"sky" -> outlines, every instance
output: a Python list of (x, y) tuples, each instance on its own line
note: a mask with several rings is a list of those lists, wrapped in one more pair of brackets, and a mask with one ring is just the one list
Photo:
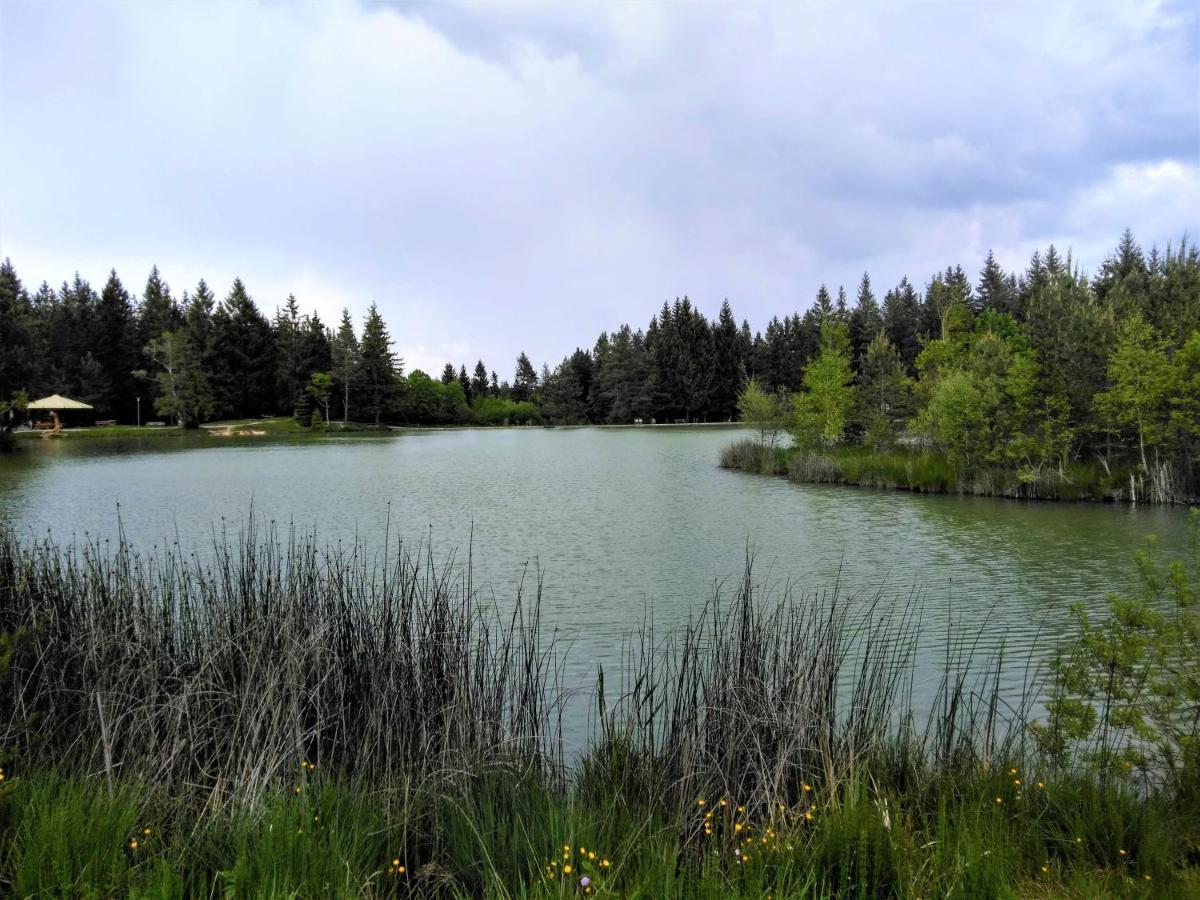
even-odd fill
[(357, 321), (377, 301), (408, 370), (484, 361), (508, 379), (519, 351), (550, 364), (624, 322), (643, 327), (663, 302), (686, 294), (711, 317), (724, 299), (758, 331), (770, 317), (807, 309), (821, 283), (853, 291), (865, 270), (881, 295), (905, 274), (920, 285), (951, 263), (974, 275), (990, 247), (1007, 267), (1023, 268), (1033, 251), (1053, 243), (1094, 272), (1128, 226), (1145, 246), (1200, 236), (1200, 2), (956, 3), (429, 3), (74, 3), (0, 1), (0, 248), (29, 288), (81, 274), (99, 288), (112, 268), (137, 292), (156, 263), (177, 296), (203, 276), (221, 297), (237, 275), (268, 315), (290, 294), (331, 324), (347, 306)]

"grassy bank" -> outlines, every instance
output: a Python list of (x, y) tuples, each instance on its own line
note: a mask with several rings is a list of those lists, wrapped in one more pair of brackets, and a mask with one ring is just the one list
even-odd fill
[(943, 454), (904, 447), (882, 452), (855, 445), (825, 449), (770, 447), (749, 438), (726, 447), (720, 458), (721, 467), (762, 474), (785, 476), (798, 483), (838, 484), (929, 493), (961, 494), (1034, 500), (1119, 501), (1144, 500), (1141, 494), (1131, 489), (1131, 469), (1107, 469), (1099, 462), (1071, 462), (1060, 471), (1056, 468), (1024, 469), (987, 468), (967, 471), (953, 465)]
[[(333, 422), (323, 430), (315, 431), (287, 416), (270, 419), (247, 419), (208, 423), (198, 429), (187, 429), (176, 426), (145, 426), (121, 425), (69, 428), (60, 434), (47, 439), (87, 439), (120, 438), (169, 439), (200, 435), (227, 437), (286, 436), (306, 436), (316, 434), (389, 434), (391, 430), (363, 424)], [(15, 432), (14, 438), (24, 441), (46, 438), (46, 432), (38, 431)]]
[(969, 636), (958, 636), (932, 714), (908, 706), (917, 610), (852, 618), (845, 601), (767, 594), (748, 568), (740, 584), (709, 599), (688, 629), (660, 636), (649, 625), (628, 635), (622, 672), (598, 674), (584, 752), (564, 759), (561, 737), (567, 694), (558, 677), (566, 652), (541, 625), (539, 583), (519, 587), (502, 605), (483, 601), (463, 570), (401, 547), (377, 556), (357, 546), (325, 551), (306, 538), (249, 529), (240, 539), (220, 543), (210, 564), (175, 553), (145, 557), (126, 545), (64, 548), (0, 536), (0, 887), (18, 896), (827, 897), (1195, 896), (1200, 836), (1193, 791), (1175, 780), (1103, 777), (1080, 756), (1047, 757), (1029, 739), (1026, 710), (1000, 703), (1001, 660), (971, 659)]

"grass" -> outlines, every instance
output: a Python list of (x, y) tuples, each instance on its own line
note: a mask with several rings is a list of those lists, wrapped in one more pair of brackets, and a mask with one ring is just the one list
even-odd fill
[(1129, 470), (1106, 471), (1100, 463), (1071, 462), (1059, 470), (1050, 468), (1021, 470), (992, 467), (966, 471), (952, 464), (945, 456), (931, 451), (903, 447), (878, 451), (863, 446), (846, 446), (824, 449), (770, 447), (748, 439), (732, 444), (722, 452), (720, 466), (759, 474), (782, 475), (798, 483), (826, 483), (930, 493), (963, 494), (1033, 500), (1100, 501), (1123, 501), (1129, 499)]
[(1030, 696), (1008, 707), (998, 697), (1002, 660), (971, 659), (969, 635), (959, 638), (931, 712), (909, 705), (917, 609), (891, 613), (835, 595), (799, 597), (765, 591), (748, 564), (742, 581), (708, 599), (689, 627), (660, 635), (649, 621), (627, 636), (621, 672), (598, 674), (586, 747), (578, 758), (565, 759), (561, 738), (568, 693), (558, 679), (566, 653), (540, 625), (540, 584), (519, 585), (505, 603), (485, 601), (471, 583), (469, 565), (437, 564), (423, 548), (318, 548), (311, 537), (258, 530), (252, 522), (238, 538), (218, 539), (210, 563), (173, 551), (146, 557), (124, 543), (62, 547), (0, 535), (0, 890), (16, 896), (447, 897), (1013, 897), (1195, 897), (1200, 840), (1195, 797), (1173, 784), (1103, 782), (1083, 764), (1051, 765), (1026, 739)]
[[(68, 428), (62, 434), (71, 438), (94, 439), (132, 437), (155, 439), (171, 438), (229, 432), (226, 436), (238, 437), (271, 436), (302, 436), (316, 434), (386, 434), (391, 432), (387, 429), (377, 429), (367, 424), (332, 422), (324, 431), (314, 432), (291, 417), (279, 417), (270, 419), (242, 419), (207, 423), (200, 429), (187, 429), (176, 426), (148, 426), (120, 425)], [(14, 433), (14, 438), (21, 440), (32, 440), (44, 437), (46, 432), (32, 431), (23, 431)]]

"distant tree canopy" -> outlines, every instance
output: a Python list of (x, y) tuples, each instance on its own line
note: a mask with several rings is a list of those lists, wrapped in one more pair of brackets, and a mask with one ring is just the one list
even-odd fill
[(686, 296), (663, 304), (643, 329), (623, 324), (541, 370), (521, 351), (505, 380), (483, 361), (448, 361), (434, 379), (419, 370), (405, 375), (391, 332), (374, 304), (358, 327), (347, 310), (333, 329), (288, 296), (269, 319), (239, 279), (219, 302), (204, 280), (177, 298), (156, 267), (136, 297), (113, 271), (98, 294), (78, 274), (55, 289), (44, 283), (30, 294), (7, 259), (0, 267), (0, 395), (64, 393), (94, 404), (101, 417), (133, 421), (139, 396), (161, 415), (192, 425), (209, 418), (287, 415), (387, 424), (615, 423), (735, 420), (740, 398), (750, 380), (769, 399), (789, 395), (796, 435), (818, 445), (860, 441), (880, 448), (903, 437), (936, 446), (963, 465), (1003, 462), (1038, 467), (1083, 458), (1133, 462), (1146, 469), (1166, 465), (1194, 485), (1200, 440), (1200, 255), (1190, 243), (1145, 252), (1128, 231), (1092, 279), (1053, 247), (1034, 254), (1024, 272), (1005, 272), (990, 252), (974, 282), (956, 265), (934, 274), (921, 291), (907, 277), (881, 294), (865, 273), (852, 297), (821, 284), (806, 312), (773, 318), (757, 333), (724, 301), (711, 321)]

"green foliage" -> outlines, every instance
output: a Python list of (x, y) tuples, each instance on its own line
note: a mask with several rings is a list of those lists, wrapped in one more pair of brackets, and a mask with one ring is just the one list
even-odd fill
[(1136, 556), (1143, 591), (1136, 596), (1109, 596), (1107, 619), (1094, 623), (1081, 606), (1074, 610), (1080, 633), (1079, 638), (1066, 647), (1054, 665), (1055, 692), (1048, 706), (1049, 719), (1035, 730), (1044, 747), (1061, 760), (1072, 749), (1079, 748), (1105, 778), (1163, 780), (1200, 803), (1200, 554), (1200, 510), (1192, 510), (1193, 558), (1163, 564), (1151, 546)]
[(158, 414), (175, 419), (181, 427), (196, 428), (212, 414), (214, 405), (211, 387), (208, 378), (184, 331), (179, 330), (166, 332), (146, 346), (146, 353), (157, 370), (158, 390), (154, 405)]
[(802, 382), (804, 390), (793, 397), (793, 421), (792, 432), (798, 444), (805, 446), (821, 445), (832, 446), (842, 442), (854, 404), (853, 377), (849, 356), (849, 340), (846, 326), (839, 322), (826, 321), (821, 327), (821, 345), (818, 357), (805, 368)]
[(759, 443), (764, 446), (774, 447), (780, 433), (788, 428), (792, 402), (786, 392), (771, 394), (763, 390), (756, 378), (750, 378), (737, 400), (737, 405), (740, 421), (759, 430)]

